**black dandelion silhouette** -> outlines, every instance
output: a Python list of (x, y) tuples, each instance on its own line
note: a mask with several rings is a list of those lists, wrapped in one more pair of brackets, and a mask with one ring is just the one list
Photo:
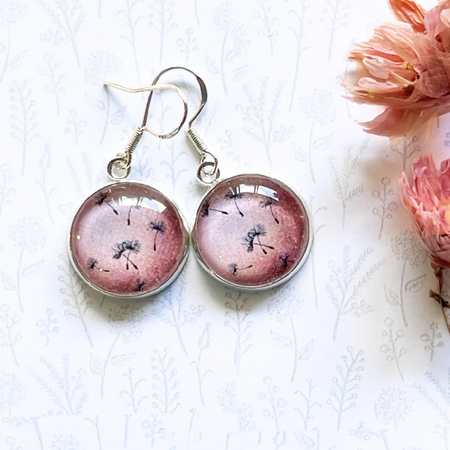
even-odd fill
[(151, 230), (155, 231), (154, 242), (154, 250), (155, 252), (157, 248), (156, 245), (157, 238), (159, 234), (165, 234), (166, 230), (165, 227), (164, 222), (160, 221), (151, 221), (148, 229)]
[(130, 258), (131, 253), (136, 254), (140, 252), (141, 248), (141, 243), (137, 240), (132, 239), (131, 241), (129, 240), (118, 243), (112, 248), (113, 252), (113, 258), (118, 260), (123, 256), (126, 260), (126, 270), (129, 270), (129, 263), (138, 271), (138, 267)]
[(136, 285), (135, 290), (136, 292), (140, 292), (144, 290), (144, 286), (146, 283), (145, 281), (138, 278), (136, 281)]
[(273, 246), (262, 244), (261, 237), (268, 235), (265, 228), (263, 224), (258, 224), (248, 232), (246, 237), (243, 238), (243, 243), (247, 248), (247, 252), (252, 252), (255, 245), (260, 247), (264, 254), (267, 254), (266, 248), (269, 249), (274, 250)]
[(253, 267), (253, 265), (249, 265), (249, 266), (243, 268), (239, 268), (238, 264), (236, 263), (232, 263), (228, 266), (233, 276), (236, 276), (240, 271), (249, 269)]
[(109, 270), (98, 268), (98, 260), (94, 258), (89, 258), (88, 261), (88, 270), (92, 270), (97, 269), (102, 272), (109, 272)]
[(116, 215), (119, 215), (118, 211), (107, 201), (109, 194), (108, 192), (100, 192), (98, 195), (98, 200), (94, 203), (100, 206), (104, 204), (108, 205)]
[(237, 200), (243, 198), (244, 194), (239, 192), (234, 192), (232, 189), (230, 193), (229, 191), (225, 196), (225, 200), (232, 201), (233, 199), (236, 208), (239, 214), (243, 217), (244, 217), (244, 215), (242, 211), (240, 209), (237, 203)]
[(138, 199), (138, 203), (135, 205), (130, 206), (128, 213), (127, 222), (128, 226), (132, 225), (131, 224), (131, 213), (133, 209), (139, 210), (141, 207), (139, 203), (140, 199)]
[(288, 253), (284, 253), (279, 256), (279, 261), (283, 269), (287, 269), (289, 264), (294, 262), (294, 261), (290, 259), (290, 254)]
[(265, 197), (264, 200), (263, 200), (259, 202), (259, 206), (262, 208), (269, 208), (271, 214), (276, 223), (278, 224), (280, 223), (278, 218), (275, 215), (272, 207), (275, 203), (274, 199), (273, 199), (269, 197)]
[(228, 215), (228, 212), (221, 210), (213, 208), (211, 208), (211, 204), (209, 201), (205, 201), (202, 207), (202, 217), (208, 217), (211, 211), (218, 212), (225, 215)]

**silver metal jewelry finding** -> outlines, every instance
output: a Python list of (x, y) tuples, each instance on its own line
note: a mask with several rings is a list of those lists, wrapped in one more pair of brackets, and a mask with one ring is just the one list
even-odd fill
[[(199, 77), (196, 73), (186, 67), (178, 66), (173, 66), (161, 71), (153, 81), (154, 86), (164, 74), (172, 70), (184, 70), (195, 76), (200, 88), (201, 94), (201, 99), (199, 108), (192, 118), (189, 120), (188, 125), (187, 135), (194, 147), (200, 155), (199, 166), (197, 172), (197, 178), (200, 183), (209, 186), (214, 185), (220, 177), (220, 171), (218, 167), (218, 159), (208, 150), (206, 145), (199, 135), (197, 131), (192, 127), (195, 120), (196, 120), (206, 104), (208, 96), (207, 89), (203, 79)], [(150, 93), (147, 104), (146, 111), (148, 110), (151, 101), (152, 93)]]
[(116, 83), (105, 81), (104, 84), (127, 92), (136, 93), (150, 91), (149, 100), (155, 90), (174, 90), (182, 100), (184, 108), (182, 119), (178, 126), (173, 130), (168, 133), (162, 134), (155, 131), (147, 126), (148, 115), (149, 111), (149, 101), (148, 102), (144, 114), (142, 125), (136, 128), (125, 148), (124, 153), (119, 153), (108, 163), (107, 170), (109, 176), (114, 180), (122, 180), (127, 178), (131, 171), (132, 154), (142, 138), (144, 130), (159, 138), (163, 139), (167, 139), (171, 138), (177, 134), (185, 123), (187, 117), (188, 109), (186, 100), (178, 87), (170, 84), (154, 84), (151, 86), (139, 88), (129, 88)]

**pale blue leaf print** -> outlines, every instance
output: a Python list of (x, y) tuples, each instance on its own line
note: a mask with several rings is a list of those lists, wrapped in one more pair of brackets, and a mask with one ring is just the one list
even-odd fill
[(117, 125), (121, 123), (126, 112), (126, 106), (123, 106), (112, 115), (110, 119), (110, 123), (114, 125)]
[(292, 340), (288, 337), (275, 332), (271, 330), (272, 339), (276, 345), (282, 348), (289, 348), (293, 346)]
[(298, 358), (300, 360), (306, 361), (307, 360), (311, 357), (314, 345), (314, 340), (312, 340), (309, 342), (299, 351)]
[(36, 278), (34, 277), (38, 276), (44, 264), (44, 260), (41, 260), (41, 261), (37, 263), (27, 267), (22, 270), (22, 277), (31, 279), (32, 278)]
[(111, 364), (116, 367), (124, 367), (129, 364), (136, 355), (136, 352), (131, 352), (125, 354), (117, 355), (111, 358)]
[(90, 369), (92, 374), (96, 375), (100, 375), (101, 373), (101, 365), (97, 357), (96, 357), (92, 354), (91, 353), (90, 364)]
[(96, 110), (104, 111), (105, 109), (105, 103), (102, 101), (98, 100), (86, 93), (85, 94), (85, 98), (88, 105), (91, 109)]
[(309, 159), (307, 154), (301, 147), (294, 143), (292, 144), (293, 148), (294, 156), (298, 162), (308, 162), (308, 158)]
[(6, 290), (11, 291), (15, 290), (16, 288), (15, 284), (13, 280), (9, 275), (2, 271), (1, 273), (3, 286)]
[(388, 303), (392, 305), (393, 306), (398, 306), (400, 303), (399, 297), (397, 293), (396, 293), (391, 289), (384, 285), (385, 297)]
[(236, 84), (237, 83), (242, 81), (247, 71), (248, 65), (246, 65), (234, 70), (234, 73), (233, 80)]
[(320, 151), (324, 151), (328, 149), (333, 141), (335, 133), (333, 132), (323, 137), (316, 139), (313, 144), (313, 148), (316, 150)]
[(423, 286), (425, 282), (426, 278), (426, 274), (423, 274), (423, 275), (416, 278), (406, 283), (405, 288), (406, 291), (415, 293), (419, 291)]
[(19, 68), (22, 64), (25, 58), (26, 54), (27, 51), (25, 50), (12, 57), (9, 63), (9, 68)]
[(216, 64), (210, 57), (207, 56), (205, 57), (206, 61), (206, 66), (210, 73), (214, 75), (220, 74), (220, 70)]

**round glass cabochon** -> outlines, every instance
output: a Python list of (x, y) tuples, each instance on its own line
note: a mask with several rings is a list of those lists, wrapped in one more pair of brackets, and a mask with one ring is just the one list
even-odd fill
[(306, 258), (310, 242), (310, 229), (307, 211), (302, 201), (292, 190), (282, 183), (269, 177), (258, 175), (239, 175), (220, 182), (206, 195), (199, 206), (193, 231), (193, 240), (199, 260), (207, 270), (224, 282), (244, 288), (260, 288), (269, 287), (290, 277)]
[(172, 279), (185, 261), (189, 237), (181, 216), (176, 207), (157, 190), (143, 184), (132, 182), (120, 182), (105, 187), (97, 191), (85, 201), (76, 214), (71, 227), (69, 244), (72, 260), (81, 276), (94, 287), (107, 294), (118, 296), (140, 296), (156, 292)]

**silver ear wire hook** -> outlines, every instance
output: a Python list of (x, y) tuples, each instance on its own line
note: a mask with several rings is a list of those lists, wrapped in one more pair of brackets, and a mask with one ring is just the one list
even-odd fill
[[(164, 74), (172, 70), (184, 70), (195, 76), (201, 92), (201, 99), (199, 108), (193, 117), (188, 122), (187, 136), (197, 151), (200, 155), (200, 163), (197, 172), (197, 178), (202, 184), (211, 185), (215, 183), (220, 177), (220, 170), (218, 167), (218, 159), (208, 150), (206, 145), (197, 132), (192, 126), (194, 122), (198, 117), (206, 104), (208, 97), (206, 85), (202, 79), (196, 73), (189, 69), (181, 66), (173, 66), (162, 71), (157, 75), (152, 84), (155, 85)], [(146, 107), (146, 113), (148, 113), (153, 93), (150, 92)]]
[(153, 83), (151, 86), (139, 88), (129, 88), (113, 82), (105, 81), (104, 85), (116, 88), (130, 93), (150, 92), (149, 99), (152, 96), (154, 91), (161, 90), (172, 90), (176, 92), (183, 102), (184, 110), (181, 122), (175, 129), (165, 134), (158, 133), (151, 128), (147, 126), (150, 100), (148, 101), (145, 110), (142, 125), (137, 127), (125, 148), (124, 153), (118, 153), (116, 157), (109, 162), (107, 168), (108, 174), (112, 179), (117, 180), (125, 179), (129, 176), (131, 169), (132, 155), (143, 135), (144, 130), (159, 138), (163, 139), (167, 139), (171, 138), (177, 134), (183, 126), (186, 120), (188, 111), (188, 106), (183, 94), (177, 86), (170, 84), (159, 84)]

